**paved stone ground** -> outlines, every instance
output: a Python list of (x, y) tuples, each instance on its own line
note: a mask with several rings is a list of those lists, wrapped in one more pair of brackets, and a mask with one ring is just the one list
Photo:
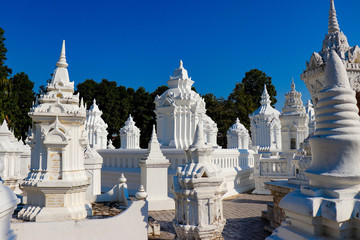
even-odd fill
[[(247, 193), (243, 194), (240, 194), (232, 198), (227, 199), (223, 201), (224, 215), (227, 220), (223, 233), (224, 240), (250, 239), (253, 240), (262, 240), (271, 234), (265, 231), (263, 227), (269, 223), (261, 217), (261, 211), (266, 210), (266, 204), (272, 201), (272, 196), (262, 195), (253, 195)], [(159, 222), (161, 227), (161, 233), (160, 237), (150, 238), (148, 239), (165, 239), (163, 240), (173, 239), (176, 234), (172, 225), (172, 221), (174, 218), (174, 211), (152, 211), (148, 214)]]

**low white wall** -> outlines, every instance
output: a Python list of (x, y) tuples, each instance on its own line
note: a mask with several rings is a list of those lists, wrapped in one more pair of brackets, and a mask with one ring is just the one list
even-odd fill
[(78, 221), (50, 222), (44, 222), (38, 223), (34, 222), (16, 223), (12, 223), (11, 226), (17, 236), (17, 240), (27, 240), (31, 239), (42, 240), (88, 240), (111, 239), (144, 240), (148, 238), (147, 233), (148, 209), (146, 201), (142, 200), (131, 202), (131, 205), (122, 213), (116, 216), (104, 219), (89, 219)]
[[(130, 195), (134, 195), (138, 189), (141, 180), (139, 163), (140, 159), (144, 157), (146, 153), (147, 149), (103, 149), (97, 151), (104, 159), (102, 171), (102, 192), (107, 191), (113, 187), (122, 173), (123, 173), (127, 179), (128, 190)], [(215, 149), (211, 160), (214, 164), (219, 166), (225, 176), (227, 184), (228, 192), (224, 195), (227, 197), (253, 189), (254, 185), (253, 173), (254, 169), (254, 152), (251, 150), (227, 149)], [(171, 162), (168, 171), (168, 176), (169, 196), (173, 197), (173, 195), (170, 189), (172, 185), (173, 177), (176, 173), (177, 167), (185, 164), (186, 155), (182, 149), (168, 149), (164, 148), (162, 151), (165, 157)]]

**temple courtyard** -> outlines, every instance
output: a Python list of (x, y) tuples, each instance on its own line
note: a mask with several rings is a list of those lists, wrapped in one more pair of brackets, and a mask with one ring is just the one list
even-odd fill
[[(271, 234), (264, 230), (264, 226), (268, 225), (268, 221), (261, 217), (262, 211), (267, 209), (267, 203), (272, 202), (272, 196), (268, 195), (256, 195), (248, 193), (244, 193), (230, 198), (228, 198), (223, 201), (224, 215), (227, 221), (222, 235), (225, 240), (247, 239), (258, 240), (262, 240)], [(149, 239), (162, 239), (160, 240), (174, 239), (175, 235), (175, 231), (172, 224), (172, 219), (173, 221), (175, 211), (150, 211), (149, 216), (153, 217), (160, 224), (161, 232), (161, 236), (149, 237)]]

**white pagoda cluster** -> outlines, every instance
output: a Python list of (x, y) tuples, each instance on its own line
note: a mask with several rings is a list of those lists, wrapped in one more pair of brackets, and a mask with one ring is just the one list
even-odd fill
[(347, 38), (340, 29), (335, 10), (334, 0), (330, 0), (328, 32), (322, 44), (322, 48), (320, 52), (314, 52), (311, 57), (309, 62), (306, 63), (306, 69), (301, 76), (311, 94), (313, 102), (316, 105), (318, 99), (317, 94), (323, 87), (325, 83), (325, 66), (328, 60), (330, 51), (333, 50), (337, 53), (343, 62), (347, 71), (350, 85), (355, 92), (360, 92), (360, 49), (357, 45), (353, 47), (349, 46)]
[(74, 95), (74, 82), (70, 82), (65, 54), (65, 42), (64, 40), (59, 60), (56, 65), (52, 80), (47, 86), (47, 91), (39, 99), (37, 104), (30, 110), (29, 115), (32, 119), (32, 133), (29, 137), (29, 144), (31, 147), (31, 169), (29, 175), (23, 182), (22, 186), (27, 193), (27, 203), (19, 213), (18, 217), (26, 220), (35, 221), (47, 221), (76, 220), (83, 219), (88, 215), (92, 214), (91, 205), (86, 201), (85, 193), (89, 185), (89, 180), (86, 174), (84, 166), (84, 149), (88, 143), (87, 139), (88, 135), (85, 129), (86, 111), (83, 101), (79, 99), (79, 94)]
[(227, 148), (230, 149), (249, 149), (250, 136), (248, 131), (243, 124), (241, 124), (239, 119), (237, 117), (235, 124), (231, 126), (227, 132)]
[(291, 91), (285, 94), (285, 103), (280, 116), (281, 125), (282, 143), (282, 152), (291, 152), (295, 153), (299, 147), (301, 142), (308, 136), (309, 132), (308, 124), (309, 122), (309, 117), (301, 99), (301, 93), (295, 90), (295, 85), (294, 80), (292, 80), (291, 87)]
[(95, 149), (106, 149), (107, 147), (107, 134), (108, 136), (107, 128), (108, 126), (101, 117), (102, 113), (97, 104), (95, 98), (93, 101), (93, 105), (91, 106), (87, 112), (85, 127), (88, 133), (88, 137), (90, 146), (91, 147)]
[(19, 194), (22, 192), (19, 188), (20, 181), (27, 176), (30, 168), (30, 146), (26, 145), (20, 140), (16, 139), (13, 133), (9, 129), (5, 119), (0, 127), (0, 162), (2, 162), (4, 166), (4, 170), (2, 173), (1, 177), (5, 185), (11, 188), (15, 193)]
[(249, 116), (251, 125), (252, 141), (253, 146), (257, 146), (259, 148), (259, 152), (280, 152), (282, 148), (281, 145), (281, 133), (280, 112), (271, 106), (271, 101), (265, 85), (261, 98), (261, 105), (259, 109)]
[(183, 66), (182, 60), (180, 62), (180, 66), (175, 70), (173, 76), (167, 81), (169, 89), (155, 99), (156, 108), (155, 112), (157, 117), (158, 138), (161, 145), (165, 147), (178, 148), (182, 149), (190, 146), (193, 141), (196, 127), (199, 122), (202, 122), (204, 130), (205, 140), (209, 146), (217, 147), (217, 134), (218, 130), (215, 122), (211, 118), (206, 115), (205, 103), (203, 98), (197, 93), (191, 89), (194, 82), (188, 76), (188, 72)]
[(119, 148), (124, 149), (140, 149), (140, 130), (139, 128), (135, 126), (135, 123), (131, 115), (129, 115), (129, 117), (125, 123), (125, 125), (124, 127), (120, 129), (121, 147)]
[(186, 166), (179, 166), (176, 175), (173, 180), (173, 189), (175, 196), (175, 218), (173, 222), (176, 233), (176, 239), (222, 239), (221, 234), (225, 225), (226, 220), (223, 216), (222, 197), (227, 190), (224, 177), (220, 169), (211, 162), (211, 157), (214, 149), (206, 144), (204, 140), (203, 127), (201, 123), (199, 123), (195, 134), (194, 143), (186, 150), (187, 162)]

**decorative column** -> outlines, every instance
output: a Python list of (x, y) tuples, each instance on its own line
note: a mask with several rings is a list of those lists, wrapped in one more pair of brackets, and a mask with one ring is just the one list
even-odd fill
[(85, 193), (89, 184), (89, 180), (86, 174), (84, 166), (84, 148), (88, 145), (87, 136), (87, 131), (85, 130), (86, 110), (84, 106), (83, 101), (79, 99), (79, 94), (74, 95), (74, 82), (70, 82), (65, 54), (65, 42), (64, 40), (59, 60), (56, 65), (52, 80), (47, 86), (47, 90), (45, 94), (41, 95), (39, 102), (30, 110), (29, 115), (32, 119), (32, 134), (29, 138), (29, 144), (31, 147), (31, 170), (28, 176), (24, 181), (22, 186), (27, 193), (27, 203), (19, 213), (17, 217), (31, 221), (49, 221), (78, 220), (83, 219), (92, 214), (91, 206), (85, 197)]
[(223, 216), (222, 197), (227, 190), (224, 177), (218, 167), (211, 163), (211, 156), (214, 150), (211, 146), (207, 146), (204, 141), (203, 124), (199, 123), (196, 130), (193, 144), (186, 150), (187, 160), (187, 164), (178, 168), (177, 173), (173, 180), (173, 189), (175, 196), (175, 217), (173, 223), (176, 233), (176, 239), (222, 239), (222, 233), (226, 220)]
[(174, 209), (175, 207), (174, 199), (168, 198), (168, 168), (170, 164), (168, 160), (164, 156), (161, 151), (159, 142), (158, 142), (155, 128), (154, 124), (152, 135), (150, 141), (148, 145), (148, 151), (145, 157), (140, 160), (139, 164), (141, 168), (141, 183), (147, 191), (148, 195), (147, 199), (148, 201), (148, 207), (149, 211), (154, 210), (167, 210)]
[(240, 123), (239, 119), (237, 118), (235, 124), (231, 126), (227, 132), (227, 148), (230, 149), (249, 149), (249, 141), (250, 137), (248, 131), (244, 126), (244, 125)]
[(140, 143), (139, 145), (140, 139), (140, 129), (136, 127), (132, 117), (130, 114), (129, 117), (125, 123), (125, 125), (124, 127), (120, 129), (121, 145), (120, 149), (140, 149)]
[(85, 127), (88, 132), (89, 146), (95, 149), (106, 149), (107, 145), (107, 137), (108, 133), (106, 129), (107, 129), (108, 126), (101, 117), (102, 113), (97, 104), (95, 98), (93, 101), (93, 105), (91, 106), (87, 112)]
[(328, 57), (325, 69), (325, 79), (323, 87), (317, 95), (318, 100), (316, 110), (316, 129), (314, 135), (310, 139), (312, 155), (312, 162), (306, 173), (309, 179), (309, 186), (302, 186), (300, 190), (291, 193), (284, 197), (280, 204), (288, 217), (269, 239), (360, 239), (360, 233), (360, 201), (359, 197), (360, 187), (360, 166), (359, 162), (360, 152), (360, 119), (358, 115), (358, 109), (356, 105), (355, 92), (351, 89), (345, 67), (341, 59), (335, 51), (331, 51)]

